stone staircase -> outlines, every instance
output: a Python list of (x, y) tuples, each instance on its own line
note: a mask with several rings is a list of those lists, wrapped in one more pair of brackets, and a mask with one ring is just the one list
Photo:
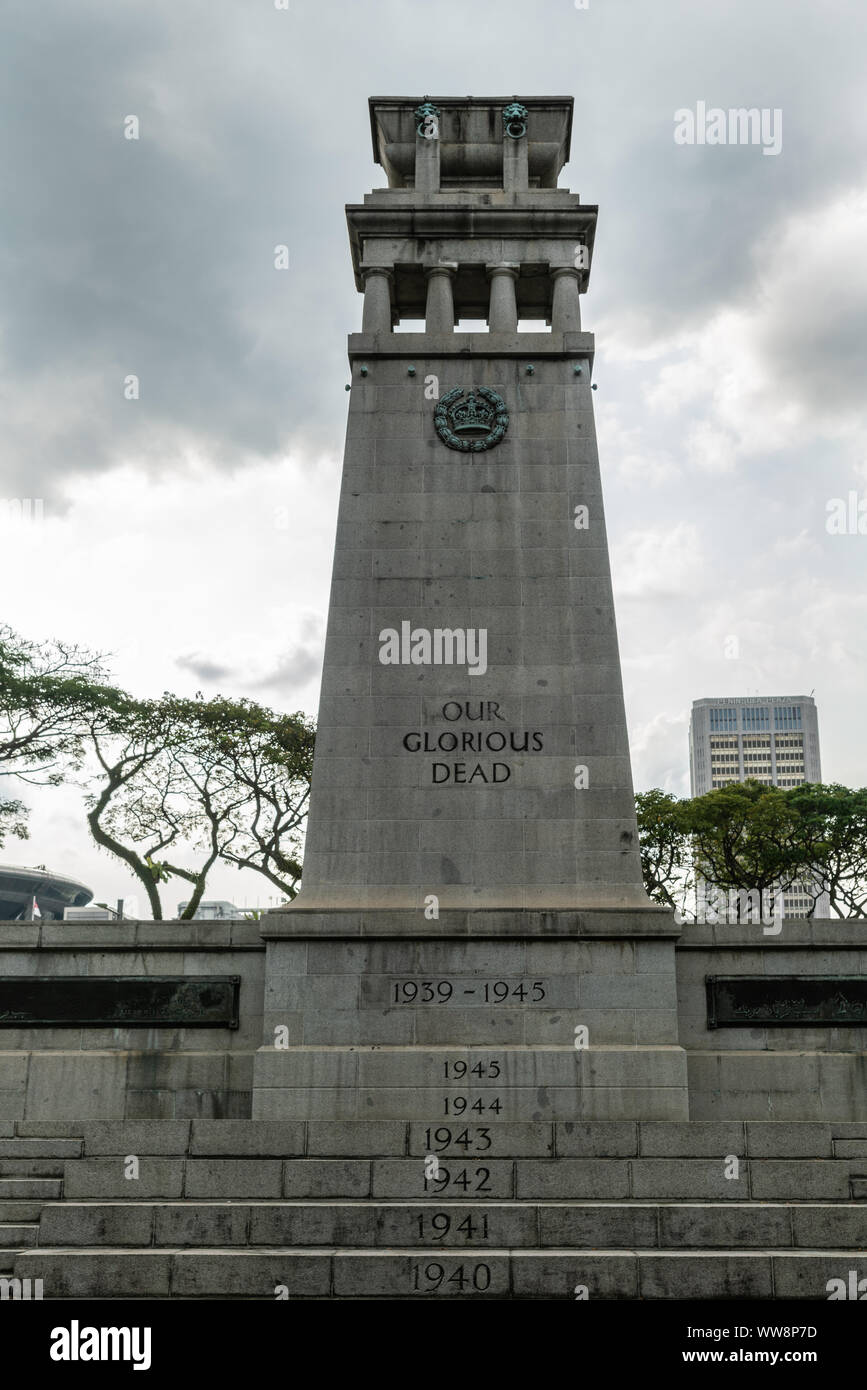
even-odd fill
[(47, 1133), (34, 1137), (14, 1135), (14, 1122), (4, 1122), (0, 1131), (0, 1276), (12, 1277), (15, 1261), (20, 1252), (37, 1245), (40, 1213), (46, 1203), (58, 1199), (62, 1193), (65, 1161), (81, 1157), (83, 1141)]
[(867, 1276), (867, 1124), (762, 1122), (558, 1122), (427, 1125), (407, 1122), (193, 1121), (19, 1123), (0, 1151), (0, 1274), (43, 1280), (44, 1298), (393, 1299), (429, 1298), (562, 1299), (828, 1299), (827, 1280)]

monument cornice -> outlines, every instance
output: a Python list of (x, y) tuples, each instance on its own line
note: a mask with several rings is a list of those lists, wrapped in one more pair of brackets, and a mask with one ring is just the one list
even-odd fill
[(351, 235), (414, 238), (440, 237), (457, 235), (477, 239), (498, 235), (533, 238), (544, 236), (567, 237), (589, 233), (588, 247), (592, 244), (598, 212), (597, 205), (581, 205), (561, 208), (516, 206), (471, 206), (450, 203), (445, 205), (396, 206), (353, 204), (345, 208)]
[(355, 333), (348, 335), (348, 355), (350, 362), (369, 358), (392, 359), (449, 358), (470, 360), (476, 357), (511, 359), (537, 358), (541, 356), (554, 360), (588, 360), (592, 366), (595, 350), (595, 339), (593, 333), (500, 333), (478, 332), (433, 334), (423, 333), (389, 333), (375, 334)]
[(462, 275), (497, 260), (509, 260), (523, 266), (546, 269), (573, 265), (577, 248), (582, 247), (587, 259), (582, 269), (582, 284), (586, 288), (593, 256), (597, 209), (588, 205), (558, 209), (529, 209), (525, 207), (471, 208), (463, 205), (379, 207), (348, 205), (346, 211), (353, 271), (357, 290), (362, 291), (365, 263), (387, 264), (407, 270), (422, 269), (444, 257), (457, 262)]
[[(563, 149), (563, 163), (567, 162), (570, 154), (574, 99), (570, 96), (522, 96), (519, 101), (532, 114), (561, 112), (563, 121), (562, 145)], [(371, 139), (374, 161), (379, 163), (381, 155), (380, 138), (377, 126), (378, 113), (389, 112), (398, 113), (404, 110), (412, 110), (419, 101), (419, 97), (403, 97), (371, 96), (368, 100)], [(428, 95), (427, 100), (443, 111), (502, 109), (515, 100), (514, 95), (487, 97), (445, 97)]]
[(330, 909), (294, 906), (287, 909), (271, 909), (259, 927), (264, 940), (304, 937), (331, 938), (409, 938), (427, 940), (463, 938), (482, 939), (622, 939), (626, 937), (678, 940), (682, 932), (669, 909), (651, 904), (644, 908), (603, 908), (582, 910), (478, 908), (442, 909), (434, 922), (405, 908)]

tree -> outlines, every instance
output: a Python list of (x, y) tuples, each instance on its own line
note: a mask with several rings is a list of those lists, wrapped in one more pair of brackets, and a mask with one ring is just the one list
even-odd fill
[(98, 771), (88, 782), (94, 789), (87, 798), (89, 828), (97, 844), (120, 859), (144, 887), (155, 921), (163, 918), (159, 884), (168, 880), (169, 873), (156, 856), (195, 832), (195, 818), (191, 808), (183, 803), (183, 789), (169, 750), (182, 737), (156, 701), (131, 702), (116, 726), (106, 730), (98, 718), (85, 724)]
[[(190, 753), (184, 764), (187, 776), (198, 789), (211, 840), (223, 834), (220, 858), (239, 867), (256, 870), (292, 899), (296, 896), (301, 873), (300, 837), (309, 802), (315, 727), (303, 714), (279, 715), (248, 700), (229, 701), (219, 696), (206, 702), (199, 695), (195, 702), (180, 702), (191, 729)], [(211, 778), (211, 794), (206, 794), (205, 777)]]
[[(108, 683), (102, 655), (77, 645), (55, 640), (28, 642), (6, 624), (0, 626), (0, 773), (30, 783), (56, 785), (83, 762), (85, 718), (94, 719), (99, 711), (109, 717), (121, 694)], [(26, 837), (26, 809), (21, 801), (9, 801), (2, 815), (8, 830), (22, 838)]]
[(827, 892), (832, 910), (846, 917), (867, 917), (867, 789), (855, 790), (836, 785), (805, 784), (788, 790), (750, 780), (714, 790), (699, 798), (680, 800), (658, 789), (636, 796), (643, 876), (646, 890), (653, 900), (675, 907), (686, 898), (688, 888), (702, 878), (715, 889), (757, 895), (757, 905), (762, 909), (766, 892), (775, 897), (797, 886), (813, 899), (813, 911), (820, 896)]
[(787, 791), (786, 799), (799, 815), (803, 845), (803, 856), (810, 869), (803, 877), (803, 886), (815, 904), (822, 893), (827, 893), (832, 910), (843, 916), (867, 917), (867, 789), (854, 790), (838, 784), (805, 784)]
[(4, 847), (6, 837), (10, 835), (22, 840), (30, 837), (26, 822), (27, 810), (23, 803), (19, 800), (0, 800), (0, 848)]
[(210, 871), (218, 860), (259, 872), (291, 899), (295, 896), (300, 875), (300, 835), (307, 808), (312, 766), (313, 726), (302, 714), (279, 715), (249, 700), (186, 699), (167, 694), (159, 700), (130, 703), (123, 722), (108, 729), (99, 717), (89, 731), (98, 771), (89, 799), (88, 822), (96, 842), (122, 860), (145, 888), (155, 920), (163, 919), (160, 885), (177, 876), (193, 888), (183, 917), (192, 918), (204, 893)]
[(683, 906), (690, 882), (692, 865), (689, 836), (685, 824), (684, 804), (671, 794), (657, 788), (635, 796), (640, 846), (641, 867), (646, 891), (652, 900), (674, 908)]
[(717, 888), (759, 893), (785, 891), (809, 865), (805, 863), (797, 811), (787, 799), (785, 790), (749, 779), (742, 783), (732, 783), (688, 802), (686, 816), (695, 865), (705, 879)]

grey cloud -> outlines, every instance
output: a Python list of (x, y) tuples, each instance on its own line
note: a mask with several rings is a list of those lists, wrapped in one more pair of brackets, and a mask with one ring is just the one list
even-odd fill
[[(478, 45), (458, 43), (466, 10), (460, 0), (441, 0), (434, 12), (404, 0), (254, 7), (224, 0), (80, 2), (12, 0), (5, 22), (5, 95), (14, 118), (0, 125), (9, 188), (3, 335), (7, 423), (2, 492), (50, 496), (64, 477), (132, 458), (155, 472), (179, 467), (189, 452), (227, 469), (298, 446), (312, 453), (339, 449), (345, 411), (345, 333), (359, 325), (360, 308), (349, 271), (342, 207), (385, 179), (371, 162), (365, 98), (373, 91), (562, 91), (577, 93), (572, 163), (563, 179), (602, 206), (591, 309), (630, 326), (637, 340), (651, 341), (755, 290), (751, 250), (770, 221), (820, 201), (850, 176), (853, 142), (864, 132), (859, 67), (867, 20), (858, 9), (801, 8), (795, 29), (787, 0), (736, 0), (710, 9), (679, 0), (644, 6), (551, 4), (540, 26), (520, 0), (476, 10), (487, 62), (480, 69)], [(673, 145), (673, 112), (696, 101), (783, 108), (785, 145), (778, 159), (756, 149), (686, 149)], [(836, 391), (853, 401), (863, 378), (859, 341), (848, 332), (823, 346), (836, 371)], [(132, 112), (142, 119), (139, 142), (122, 139), (122, 119)], [(766, 348), (788, 367), (792, 341), (784, 332)], [(132, 372), (141, 379), (140, 400), (124, 400), (122, 382)], [(273, 247), (289, 245), (290, 270), (273, 269)]]
[(299, 644), (283, 656), (269, 673), (256, 679), (256, 688), (265, 691), (273, 691), (282, 695), (296, 698), (307, 684), (320, 673), (322, 665), (322, 642), (314, 642), (307, 646)]
[(283, 655), (273, 666), (262, 674), (227, 665), (198, 653), (192, 653), (176, 657), (173, 663), (180, 669), (190, 673), (209, 686), (229, 680), (234, 691), (243, 688), (264, 696), (267, 691), (285, 698), (299, 698), (305, 686), (322, 670), (322, 645), (320, 640), (297, 644)]
[(230, 677), (237, 678), (236, 674), (231, 668), (211, 660), (197, 653), (186, 654), (175, 658), (175, 665), (182, 670), (187, 671), (203, 681), (210, 683), (223, 680)]

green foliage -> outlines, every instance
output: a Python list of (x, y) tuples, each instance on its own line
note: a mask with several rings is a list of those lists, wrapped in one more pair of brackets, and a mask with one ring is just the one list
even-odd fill
[(80, 767), (84, 755), (86, 721), (101, 718), (104, 725), (109, 725), (128, 703), (128, 696), (109, 683), (103, 656), (74, 644), (51, 640), (36, 643), (26, 640), (6, 625), (0, 625), (0, 773), (33, 782), (59, 783), (70, 768)]
[(676, 797), (657, 788), (635, 796), (639, 836), (641, 865), (646, 891), (652, 900), (671, 907), (680, 906), (688, 883), (688, 872), (690, 864), (689, 837), (685, 826), (684, 805)]
[[(137, 700), (111, 683), (102, 655), (60, 641), (30, 642), (6, 626), (0, 626), (0, 774), (52, 786), (68, 780), (87, 787), (87, 821), (96, 843), (121, 860), (143, 886), (155, 920), (163, 917), (160, 888), (179, 878), (193, 886), (185, 917), (192, 918), (205, 890), (208, 874), (218, 860), (261, 873), (289, 899), (297, 894), (301, 871), (301, 836), (308, 803), (314, 739), (313, 724), (301, 714), (280, 714), (246, 699), (164, 696), (154, 700)], [(4, 833), (26, 838), (26, 809), (20, 801), (0, 802), (0, 846)]]
[(295, 896), (301, 872), (300, 837), (309, 795), (314, 733), (312, 724), (301, 714), (278, 714), (247, 699), (180, 697), (167, 693), (161, 699), (139, 702), (128, 710), (126, 719), (107, 731), (101, 726), (91, 729), (91, 742), (99, 769), (91, 785), (88, 821), (96, 841), (125, 862), (145, 888), (155, 919), (163, 917), (159, 885), (178, 877), (193, 886), (183, 917), (192, 918), (203, 895), (210, 872), (217, 860), (259, 872), (290, 898)]
[(806, 856), (813, 867), (817, 891), (827, 891), (832, 909), (844, 916), (867, 916), (867, 789), (851, 789), (838, 784), (806, 784), (788, 791), (787, 799), (800, 818)]
[(0, 800), (0, 849), (4, 846), (6, 837), (10, 836), (23, 840), (29, 838), (29, 831), (27, 825), (27, 809), (20, 800)]
[(721, 890), (785, 892), (796, 885), (816, 902), (822, 893), (828, 894), (832, 910), (842, 916), (867, 917), (867, 789), (853, 790), (837, 785), (805, 784), (788, 790), (750, 780), (710, 791), (704, 797), (680, 800), (658, 789), (636, 796), (642, 867), (646, 892), (656, 901), (673, 907), (688, 901), (700, 877)]
[(807, 867), (797, 811), (789, 804), (786, 790), (749, 780), (714, 790), (687, 803), (685, 817), (692, 843), (694, 861), (708, 881), (723, 889), (764, 891), (777, 885), (785, 890)]

